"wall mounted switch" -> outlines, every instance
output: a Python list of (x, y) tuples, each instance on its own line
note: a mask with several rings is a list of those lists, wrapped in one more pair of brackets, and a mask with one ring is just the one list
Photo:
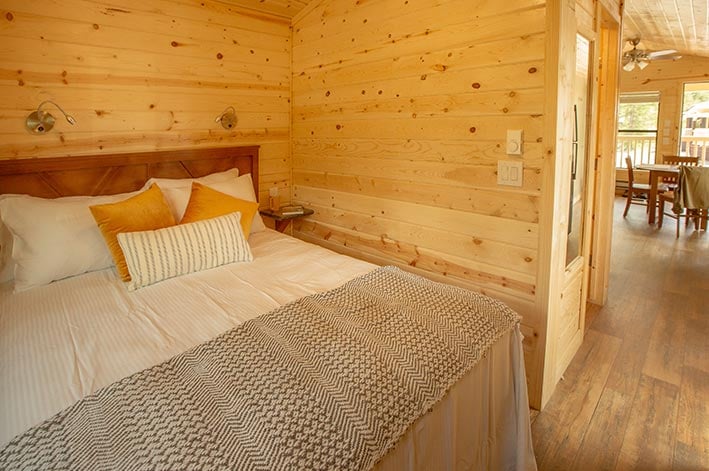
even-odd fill
[(498, 161), (497, 180), (498, 185), (503, 185), (521, 187), (523, 182), (523, 163), (519, 161), (513, 161), (501, 160)]
[(522, 130), (507, 130), (506, 151), (507, 155), (522, 155)]

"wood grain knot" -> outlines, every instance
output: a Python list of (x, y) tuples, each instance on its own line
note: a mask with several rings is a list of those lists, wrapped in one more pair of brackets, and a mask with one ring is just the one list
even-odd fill
[(476, 82), (472, 84), (472, 88), (477, 89), (479, 89), (481, 86), (481, 84), (477, 82)]
[(216, 56), (219, 60), (223, 59), (223, 54), (219, 52), (219, 54), (218, 52)]
[(474, 127), (470, 127), (469, 129), (470, 133), (475, 133), (477, 129), (475, 128), (477, 127), (472, 126)]
[(99, 29), (99, 25), (94, 23), (93, 26), (92, 24), (94, 30), (98, 30)]
[(532, 67), (528, 69), (528, 71), (531, 75), (532, 74), (537, 72), (537, 68), (536, 67)]
[(179, 45), (180, 44), (176, 41), (172, 41), (171, 44), (172, 47), (178, 47)]
[(13, 21), (14, 19), (14, 17), (12, 13), (11, 12), (7, 12), (5, 16), (8, 21)]

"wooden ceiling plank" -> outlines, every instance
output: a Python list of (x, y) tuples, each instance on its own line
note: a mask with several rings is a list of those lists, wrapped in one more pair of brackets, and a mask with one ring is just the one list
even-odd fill
[(631, 37), (640, 36), (642, 40), (641, 48), (651, 50), (674, 49), (685, 55), (692, 55), (709, 57), (709, 7), (706, 0), (627, 0), (624, 12), (624, 35), (626, 39)]

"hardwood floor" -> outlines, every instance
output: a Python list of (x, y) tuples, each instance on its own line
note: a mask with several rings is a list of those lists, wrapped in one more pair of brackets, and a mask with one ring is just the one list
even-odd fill
[(534, 418), (532, 429), (535, 451), (540, 470), (709, 470), (709, 234), (682, 228), (679, 239), (675, 239), (675, 220), (669, 220), (661, 230), (648, 225), (643, 206), (633, 206), (626, 219), (622, 218), (623, 200), (617, 199), (615, 209), (611, 276), (608, 303), (603, 307), (592, 306), (588, 308), (585, 339), (545, 409)]

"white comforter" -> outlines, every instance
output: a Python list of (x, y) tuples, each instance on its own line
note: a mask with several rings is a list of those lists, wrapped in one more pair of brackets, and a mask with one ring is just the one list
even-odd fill
[(163, 361), (245, 321), (305, 295), (330, 289), (372, 269), (371, 265), (268, 230), (252, 234), (249, 241), (254, 255), (254, 262), (230, 265), (165, 281), (134, 292), (128, 291), (112, 269), (86, 274), (13, 295), (10, 285), (0, 287), (0, 447), (19, 433), (44, 420), (88, 394), (119, 379)]
[[(115, 381), (167, 359), (247, 320), (306, 295), (330, 289), (371, 270), (374, 266), (268, 230), (252, 234), (249, 240), (254, 256), (254, 262), (234, 264), (165, 281), (130, 293), (111, 269), (86, 274), (20, 293), (12, 293), (10, 284), (0, 285), (0, 449), (15, 435), (46, 419), (90, 393)], [(518, 330), (500, 341), (469, 375), (429, 414), (415, 424), (396, 449), (378, 466), (382, 469), (428, 469), (435, 464), (438, 469), (480, 468), (535, 469), (529, 429), (526, 392), (521, 347), (521, 336)], [(480, 445), (471, 449), (470, 442)]]

